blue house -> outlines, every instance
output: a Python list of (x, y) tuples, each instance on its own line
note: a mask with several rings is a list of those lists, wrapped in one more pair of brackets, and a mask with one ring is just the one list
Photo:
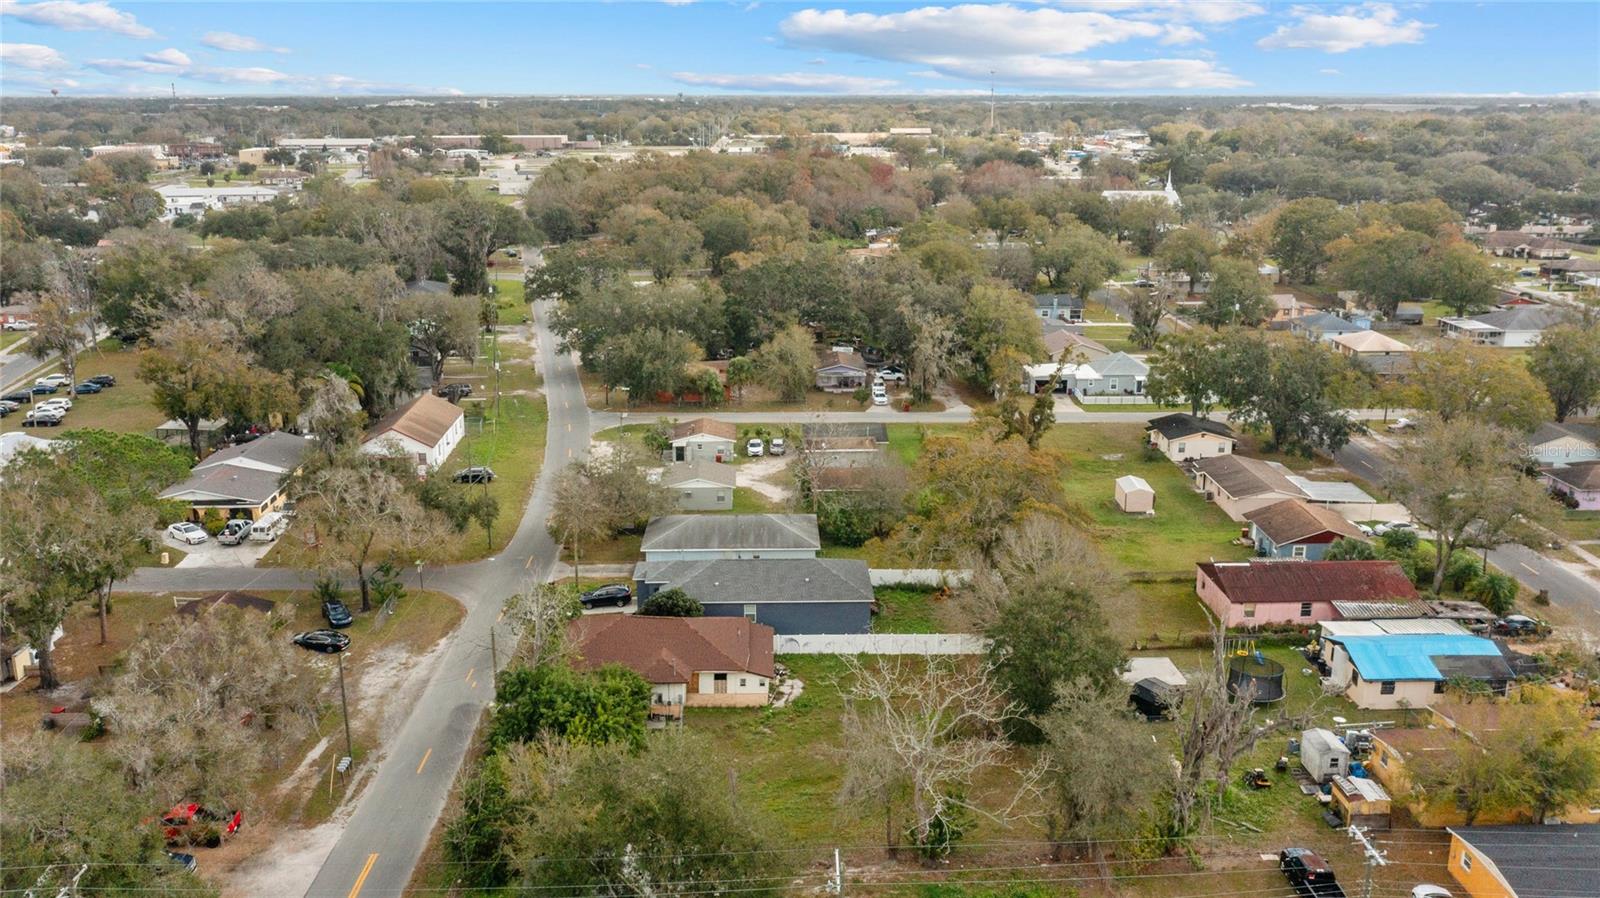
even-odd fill
[(1354, 524), (1325, 506), (1313, 505), (1298, 499), (1288, 499), (1245, 513), (1244, 517), (1250, 524), (1250, 536), (1258, 557), (1313, 560), (1323, 559), (1330, 544), (1341, 538), (1363, 539), (1363, 535)]
[(806, 558), (728, 558), (639, 563), (634, 570), (636, 593), (641, 602), (661, 590), (676, 587), (701, 603), (706, 617), (743, 616), (772, 628), (780, 635), (803, 634), (852, 634), (869, 632), (874, 597), (867, 564), (861, 560)]
[(1355, 313), (1349, 319), (1325, 312), (1318, 312), (1292, 319), (1289, 324), (1291, 332), (1313, 340), (1326, 341), (1340, 335), (1370, 330), (1372, 323), (1372, 317), (1364, 313)]

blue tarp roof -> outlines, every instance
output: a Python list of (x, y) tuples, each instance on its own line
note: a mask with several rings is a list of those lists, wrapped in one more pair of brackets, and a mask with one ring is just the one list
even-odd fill
[(1400, 635), (1335, 637), (1331, 638), (1345, 646), (1356, 668), (1364, 679), (1371, 681), (1410, 680), (1445, 680), (1432, 659), (1439, 656), (1500, 656), (1502, 651), (1491, 641), (1477, 636), (1442, 634), (1404, 634)]

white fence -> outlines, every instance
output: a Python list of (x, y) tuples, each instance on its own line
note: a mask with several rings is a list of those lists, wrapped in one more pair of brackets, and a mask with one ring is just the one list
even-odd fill
[(1155, 405), (1154, 401), (1147, 395), (1091, 395), (1087, 396), (1079, 395), (1072, 397), (1072, 401), (1081, 406), (1086, 405)]
[(969, 634), (807, 634), (803, 635), (779, 635), (774, 638), (775, 654), (837, 654), (906, 655), (972, 655), (984, 653), (987, 649), (987, 640), (980, 636)]
[(939, 587), (949, 585), (963, 585), (971, 581), (972, 571), (963, 569), (875, 569), (869, 569), (869, 578), (872, 586), (914, 585)]

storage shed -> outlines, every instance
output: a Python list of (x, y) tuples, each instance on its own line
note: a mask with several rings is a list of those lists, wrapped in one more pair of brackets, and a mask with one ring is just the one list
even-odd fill
[(1152, 513), (1155, 495), (1153, 490), (1145, 480), (1133, 475), (1125, 475), (1115, 480), (1115, 502), (1122, 511), (1129, 513)]
[(1350, 751), (1331, 731), (1319, 728), (1303, 731), (1301, 742), (1301, 760), (1304, 768), (1314, 781), (1322, 784), (1335, 776), (1348, 777), (1350, 758)]
[(1391, 798), (1381, 785), (1372, 779), (1334, 775), (1331, 780), (1331, 795), (1334, 811), (1347, 826), (1358, 826), (1366, 828), (1388, 829), (1390, 825), (1391, 807)]

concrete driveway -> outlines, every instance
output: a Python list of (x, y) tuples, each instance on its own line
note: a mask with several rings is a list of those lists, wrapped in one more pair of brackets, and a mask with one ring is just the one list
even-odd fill
[(231, 546), (224, 545), (213, 538), (202, 544), (191, 546), (163, 536), (163, 543), (186, 553), (185, 557), (173, 567), (182, 569), (201, 568), (253, 568), (275, 543), (271, 542), (247, 540), (239, 545)]

